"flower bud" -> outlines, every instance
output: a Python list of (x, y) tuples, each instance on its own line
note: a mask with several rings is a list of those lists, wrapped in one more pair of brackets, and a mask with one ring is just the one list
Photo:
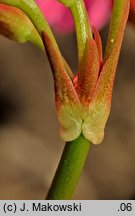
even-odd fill
[[(107, 44), (107, 54), (102, 61), (102, 46), (100, 37), (97, 31), (94, 28), (94, 39), (87, 40), (83, 54), (82, 61), (80, 62), (79, 69), (78, 73), (71, 79), (65, 70), (64, 63), (61, 54), (56, 50), (51, 41), (47, 33), (43, 32), (43, 40), (53, 72), (54, 81), (55, 89), (55, 95), (56, 107), (58, 118), (60, 123), (61, 133), (62, 138), (66, 141), (70, 141), (77, 138), (83, 132), (84, 137), (89, 140), (94, 144), (98, 144), (102, 142), (104, 135), (104, 131), (106, 123), (110, 113), (113, 87), (116, 70), (125, 28), (128, 17), (129, 7), (129, 0), (125, 0), (124, 7), (122, 7), (121, 15), (117, 21), (117, 25), (118, 27), (115, 31), (115, 38), (110, 40), (110, 34), (108, 38), (109, 42)], [(112, 22), (112, 26), (116, 24)], [(111, 27), (110, 30), (112, 31)]]
[(35, 27), (31, 21), (23, 11), (22, 11), (18, 8), (14, 7), (4, 4), (0, 4), (0, 34), (12, 40), (14, 40), (20, 42), (25, 42), (29, 41), (37, 45), (42, 48), (43, 48), (43, 44), (40, 36)]

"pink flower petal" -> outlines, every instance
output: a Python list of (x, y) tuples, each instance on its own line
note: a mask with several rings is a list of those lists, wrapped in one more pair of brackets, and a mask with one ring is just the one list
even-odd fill
[(105, 25), (109, 18), (111, 13), (112, 7), (112, 0), (106, 0), (108, 1), (100, 0), (85, 0), (85, 1), (87, 8), (90, 20), (91, 26), (93, 26), (97, 29), (99, 30), (100, 29)]
[[(57, 31), (65, 33), (70, 32), (74, 30), (74, 25), (71, 14), (70, 13), (68, 9), (66, 8), (56, 0), (35, 0), (37, 3), (42, 12), (46, 18), (49, 24)], [(105, 1), (103, 0), (85, 0), (86, 7), (88, 11), (89, 16), (91, 25), (98, 29), (98, 30), (102, 28), (108, 20), (109, 19), (112, 7), (112, 0)]]

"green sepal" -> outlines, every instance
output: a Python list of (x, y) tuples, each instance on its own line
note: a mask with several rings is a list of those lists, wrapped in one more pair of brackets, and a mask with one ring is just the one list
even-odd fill
[(81, 133), (81, 127), (82, 123), (81, 116), (81, 107), (79, 99), (75, 90), (71, 79), (67, 73), (65, 67), (63, 60), (63, 59), (60, 53), (53, 45), (49, 36), (46, 32), (43, 32), (42, 35), (43, 40), (48, 57), (52, 69), (54, 81), (56, 110), (58, 118), (60, 125), (60, 133), (62, 138), (66, 141), (70, 141), (76, 139)]

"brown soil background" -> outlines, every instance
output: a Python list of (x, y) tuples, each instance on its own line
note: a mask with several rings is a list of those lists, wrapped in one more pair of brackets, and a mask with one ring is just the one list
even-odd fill
[[(55, 112), (52, 74), (45, 54), (37, 48), (30, 44), (21, 44), (10, 41), (0, 36), (0, 199), (44, 199), (58, 163), (64, 144), (60, 138), (58, 132), (58, 124)], [(129, 25), (126, 31), (115, 82), (112, 106), (111, 115), (107, 124), (104, 141), (100, 146), (92, 146), (87, 161), (75, 194), (73, 199), (130, 199), (134, 198), (135, 190), (135, 29)], [(75, 34), (67, 36), (56, 36), (63, 54), (75, 72), (77, 67), (76, 58)], [(101, 33), (103, 41), (105, 42), (106, 28)]]

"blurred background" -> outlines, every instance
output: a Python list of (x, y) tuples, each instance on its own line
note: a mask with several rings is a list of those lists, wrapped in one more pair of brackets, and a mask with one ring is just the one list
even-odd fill
[[(64, 143), (59, 136), (59, 127), (56, 116), (54, 102), (53, 81), (50, 67), (45, 53), (31, 44), (20, 44), (1, 37), (0, 38), (0, 199), (44, 199), (52, 179), (64, 147)], [(115, 82), (111, 114), (106, 127), (104, 142), (98, 146), (92, 145), (83, 172), (73, 199), (135, 199), (135, 29), (130, 25), (128, 25), (125, 36), (116, 77)], [(77, 55), (75, 34), (65, 36), (55, 35), (61, 50), (74, 72), (77, 70)], [(101, 33), (104, 47), (105, 45), (108, 27), (106, 27)]]

